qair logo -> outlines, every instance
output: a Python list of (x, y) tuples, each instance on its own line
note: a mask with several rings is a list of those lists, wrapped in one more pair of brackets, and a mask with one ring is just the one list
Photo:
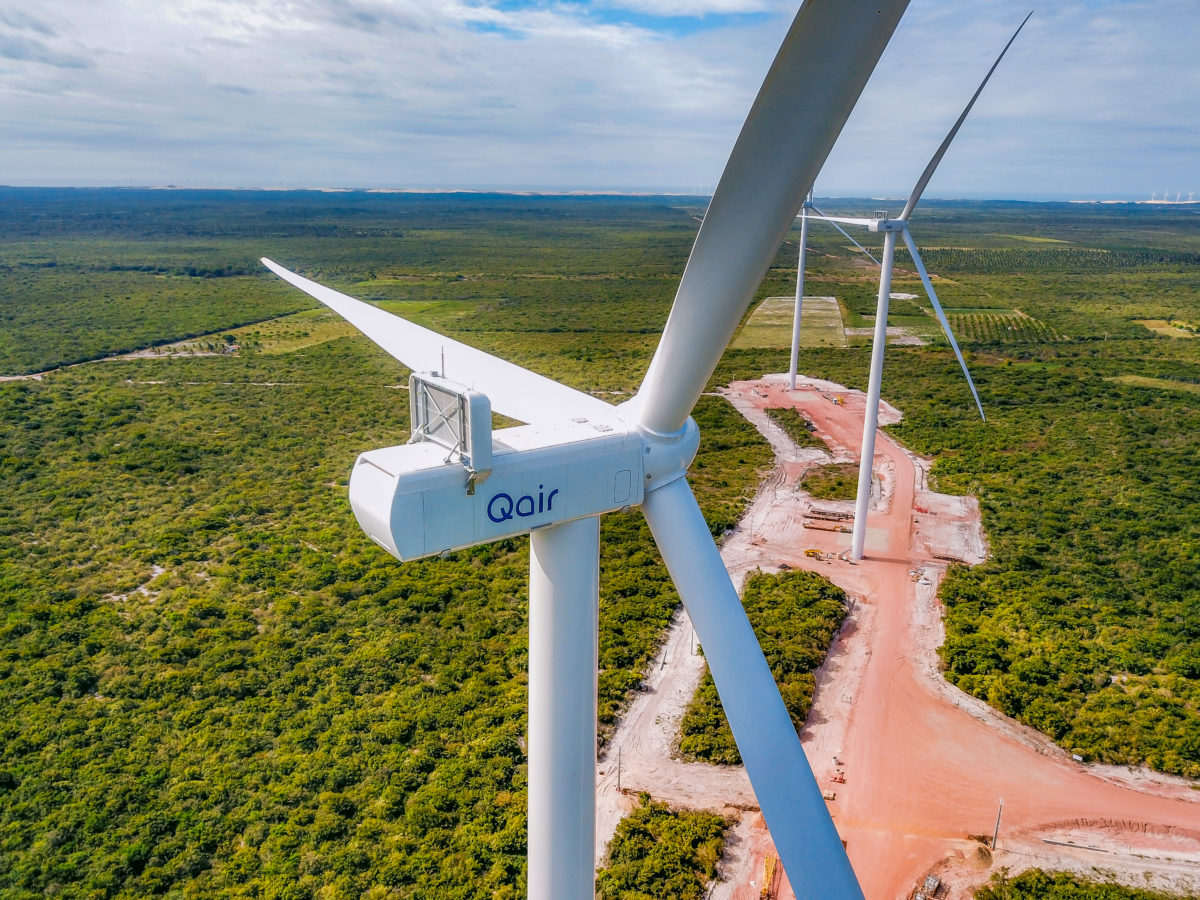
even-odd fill
[(517, 517), (523, 518), (546, 512), (551, 512), (554, 497), (560, 492), (556, 488), (545, 494), (543, 485), (539, 485), (537, 497), (527, 494), (514, 499), (509, 493), (502, 492), (495, 494), (489, 501), (486, 509), (488, 517), (493, 523), (501, 523)]

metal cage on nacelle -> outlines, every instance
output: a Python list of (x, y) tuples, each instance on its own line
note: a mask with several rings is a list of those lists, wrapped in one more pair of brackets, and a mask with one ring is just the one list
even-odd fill
[(467, 494), (473, 494), (476, 485), (485, 481), (492, 469), (492, 414), (490, 401), (486, 395), (432, 373), (413, 373), (409, 380), (412, 435), (408, 443), (431, 442), (448, 450), (447, 460), (456, 459), (468, 470)]

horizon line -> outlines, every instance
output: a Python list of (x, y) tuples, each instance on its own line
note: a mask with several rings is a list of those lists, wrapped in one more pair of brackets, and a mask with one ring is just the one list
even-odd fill
[[(152, 184), (140, 185), (107, 184), (103, 185), (18, 185), (0, 184), (0, 190), (87, 190), (187, 192), (218, 191), (236, 193), (404, 194), (423, 195), (494, 195), (520, 197), (551, 197), (712, 198), (712, 193), (707, 191), (653, 190), (460, 187), (413, 187), (253, 186)], [(993, 195), (989, 194), (929, 196), (923, 199), (947, 202), (980, 202), (1138, 204), (1160, 206), (1200, 206), (1200, 200), (1175, 200), (1138, 198), (1130, 194), (1099, 194), (1091, 197), (1061, 194)], [(892, 197), (881, 193), (831, 193), (820, 195), (825, 200), (867, 200), (879, 202), (903, 202), (904, 196), (898, 193)]]

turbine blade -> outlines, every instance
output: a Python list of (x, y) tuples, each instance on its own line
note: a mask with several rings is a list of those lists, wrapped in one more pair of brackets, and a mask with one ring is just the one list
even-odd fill
[(924, 288), (930, 300), (934, 310), (953, 349), (969, 385), (981, 417), (985, 422), (986, 419), (977, 390), (960, 349), (951, 329), (947, 318), (939, 302), (932, 284), (914, 241), (906, 227), (902, 232), (906, 244), (916, 266)]
[(655, 433), (673, 433), (682, 427), (718, 362), (907, 5), (909, 0), (808, 0), (801, 7), (745, 121), (701, 225), (660, 342), (636, 401), (639, 423)]
[(899, 219), (907, 220), (915, 208), (945, 153), (991, 77), (1010, 47), (1033, 13), (1032, 10), (1017, 28), (997, 58), (961, 114), (930, 161), (917, 183)]
[(773, 839), (797, 896), (828, 898), (862, 898), (862, 893), (770, 670), (688, 483), (682, 478), (646, 494), (643, 512), (700, 640), (737, 745)]
[(877, 266), (881, 265), (880, 261), (873, 256), (870, 251), (858, 242), (836, 221), (831, 219), (818, 208), (814, 204), (810, 204), (813, 210), (817, 212), (819, 217), (833, 225), (837, 230), (859, 250), (874, 262)]
[(487, 394), (495, 411), (526, 423), (560, 420), (572, 416), (587, 416), (602, 419), (614, 417), (615, 407), (601, 400), (410, 322), (376, 307), (300, 276), (263, 257), (262, 263), (277, 275), (335, 311), (394, 358), (415, 372), (437, 372), (450, 379)]

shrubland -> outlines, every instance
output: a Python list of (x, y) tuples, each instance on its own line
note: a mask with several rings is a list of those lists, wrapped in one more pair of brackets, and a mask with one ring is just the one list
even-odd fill
[[(802, 728), (811, 706), (815, 689), (815, 672), (823, 662), (834, 637), (846, 614), (845, 594), (825, 578), (811, 572), (795, 571), (772, 574), (757, 571), (747, 576), (742, 591), (743, 606), (759, 640), (793, 722), (798, 730)], [(741, 758), (719, 700), (711, 674), (707, 671), (680, 724), (679, 749), (683, 757), (718, 764), (740, 764)]]
[[(526, 546), (513, 540), (400, 567), (359, 533), (345, 500), (346, 477), (357, 451), (406, 438), (405, 372), (360, 337), (333, 338), (287, 352), (247, 349), (217, 356), (110, 361), (0, 385), (0, 629), (0, 893), (101, 897), (517, 897), (523, 892)], [(979, 496), (991, 559), (947, 578), (947, 677), (1090, 758), (1200, 775), (1200, 510), (1195, 499), (1200, 349), (1192, 339), (1159, 337), (1138, 319), (1200, 322), (1195, 214), (1149, 209), (930, 203), (922, 206), (921, 245), (979, 249), (992, 255), (933, 257), (942, 300), (954, 309), (1016, 311), (1047, 327), (963, 338), (990, 420), (979, 424), (954, 358), (943, 344), (889, 350), (883, 394), (906, 414), (896, 436), (934, 461), (936, 487)], [(694, 211), (661, 199), (33, 191), (4, 190), (0, 216), (0, 371), (10, 375), (206, 333), (215, 341), (237, 326), (307, 307), (308, 301), (259, 271), (263, 254), (577, 387), (621, 400), (641, 381), (695, 229)], [(601, 728), (609, 728), (678, 601), (643, 524), (637, 514), (605, 517), (601, 621)], [(771, 452), (724, 400), (705, 397), (697, 411), (704, 439), (691, 477), (715, 535), (734, 523)], [(850, 320), (872, 312), (874, 275), (832, 236), (817, 236), (812, 290), (837, 294)], [(805, 351), (804, 372), (864, 388), (867, 349)], [(729, 351), (710, 386), (786, 368), (786, 351)], [(1102, 255), (1041, 253), (1026, 271), (1031, 237), (1119, 255), (1130, 264), (1097, 269)], [(759, 295), (789, 292), (795, 251), (784, 246)], [(920, 291), (901, 260), (896, 290)]]
[(1181, 898), (1176, 894), (1169, 894), (1151, 890), (1134, 888), (1119, 884), (1084, 880), (1063, 873), (1051, 874), (1036, 870), (1029, 870), (1013, 878), (1001, 876), (975, 893), (976, 900), (1195, 900), (1194, 897)]
[(723, 848), (723, 834), (727, 823), (720, 815), (703, 811), (677, 811), (643, 793), (635, 810), (619, 823), (609, 849), (609, 860), (600, 872), (597, 882), (597, 897), (601, 900), (698, 900), (705, 896), (708, 883), (714, 879)]

